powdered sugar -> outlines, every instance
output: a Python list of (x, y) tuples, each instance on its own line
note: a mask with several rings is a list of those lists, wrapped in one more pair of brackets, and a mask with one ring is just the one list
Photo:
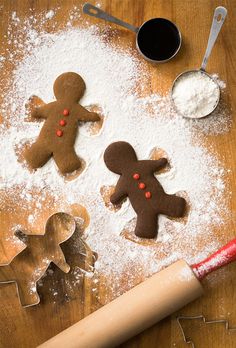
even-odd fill
[(205, 116), (209, 114), (213, 111), (217, 104), (219, 99), (220, 93), (219, 88), (216, 82), (210, 78), (207, 74), (199, 70), (183, 74), (177, 79), (174, 85), (172, 96), (175, 104), (180, 113), (184, 116), (191, 118), (200, 118)]
[[(5, 93), (1, 113), (6, 118), (1, 126), (0, 161), (0, 189), (20, 185), (25, 195), (30, 194), (31, 187), (43, 188), (68, 203), (79, 203), (85, 206), (90, 216), (90, 223), (85, 236), (90, 247), (98, 253), (98, 260), (95, 265), (97, 272), (114, 277), (111, 286), (116, 294), (122, 291), (119, 287), (123, 274), (128, 273), (128, 288), (135, 283), (138, 275), (146, 277), (178, 259), (183, 257), (187, 262), (194, 263), (217, 247), (218, 243), (213, 239), (213, 229), (224, 223), (227, 210), (227, 202), (224, 198), (225, 183), (224, 170), (216, 155), (204, 146), (202, 133), (198, 129), (208, 130), (209, 122), (206, 118), (200, 126), (183, 118), (174, 111), (169, 97), (156, 94), (146, 97), (139, 96), (149, 83), (149, 79), (147, 66), (139, 61), (130, 49), (125, 50), (108, 42), (108, 38), (95, 25), (85, 29), (71, 27), (52, 34), (36, 30), (31, 26), (24, 28), (24, 24), (18, 31), (23, 33), (16, 50), (23, 59), (17, 62), (11, 78), (11, 84)], [(84, 78), (87, 88), (86, 93), (81, 102), (85, 106), (97, 105), (101, 108), (104, 119), (103, 127), (98, 134), (92, 136), (87, 127), (81, 125), (75, 147), (77, 154), (85, 160), (86, 166), (83, 172), (72, 181), (60, 176), (53, 160), (33, 173), (29, 171), (16, 155), (16, 148), (27, 141), (36, 138), (41, 127), (40, 123), (28, 122), (25, 118), (25, 105), (32, 94), (36, 95), (46, 102), (52, 101), (54, 97), (52, 89), (53, 83), (57, 76), (66, 71), (76, 71)], [(110, 143), (117, 140), (129, 141), (135, 149), (140, 159), (148, 158), (155, 147), (161, 148), (167, 153), (171, 166), (169, 171), (157, 176), (167, 193), (183, 192), (180, 195), (186, 194), (190, 203), (190, 211), (187, 220), (174, 221), (161, 216), (159, 223), (159, 234), (157, 240), (143, 245), (127, 239), (121, 232), (129, 229), (135, 218), (135, 213), (127, 200), (117, 212), (109, 210), (105, 205), (100, 190), (103, 185), (115, 185), (118, 177), (107, 170), (103, 162), (103, 152)], [(226, 131), (228, 126), (226, 115), (219, 113), (216, 132)], [(29, 221), (34, 221), (29, 210)], [(14, 15), (14, 24), (18, 17)]]

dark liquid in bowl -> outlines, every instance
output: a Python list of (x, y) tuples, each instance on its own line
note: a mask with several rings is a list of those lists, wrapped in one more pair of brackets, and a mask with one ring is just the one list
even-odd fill
[(166, 19), (160, 18), (155, 18), (150, 20), (143, 24), (139, 30), (137, 37), (137, 42), (140, 50), (144, 55), (150, 59), (160, 61), (165, 60), (171, 58), (175, 54), (178, 49), (180, 45), (180, 36), (179, 32), (177, 28), (173, 23)]

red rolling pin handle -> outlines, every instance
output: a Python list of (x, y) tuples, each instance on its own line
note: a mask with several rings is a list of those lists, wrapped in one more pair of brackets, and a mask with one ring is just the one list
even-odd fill
[(213, 271), (234, 261), (236, 261), (236, 238), (235, 238), (216, 252), (207, 258), (203, 261), (197, 264), (195, 264), (191, 266), (193, 271), (197, 277), (198, 279), (202, 279), (206, 276)]

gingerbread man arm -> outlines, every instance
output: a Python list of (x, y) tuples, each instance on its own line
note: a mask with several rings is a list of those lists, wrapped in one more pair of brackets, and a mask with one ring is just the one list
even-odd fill
[(48, 115), (47, 113), (48, 107), (48, 105), (44, 105), (40, 107), (35, 108), (32, 112), (31, 115), (31, 117), (34, 119), (47, 119)]
[(116, 186), (115, 191), (111, 196), (110, 199), (111, 203), (115, 205), (121, 203), (128, 195), (127, 191), (122, 182), (122, 179), (120, 178)]
[(77, 105), (77, 107), (76, 111), (78, 114), (78, 121), (95, 122), (100, 120), (100, 118), (98, 114), (94, 112), (90, 112), (80, 105)]
[(29, 240), (32, 235), (29, 233), (28, 235), (28, 231), (23, 231), (25, 232), (18, 230), (14, 232), (14, 235), (22, 242), (26, 245), (29, 243)]
[(168, 163), (167, 159), (165, 158), (161, 158), (157, 160), (146, 160), (141, 162), (145, 162), (145, 165), (149, 168), (150, 168), (151, 171), (155, 173), (156, 172), (165, 167)]

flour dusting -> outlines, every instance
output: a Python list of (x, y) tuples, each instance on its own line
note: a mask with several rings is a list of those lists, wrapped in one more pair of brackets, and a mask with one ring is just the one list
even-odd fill
[[(182, 257), (189, 263), (195, 263), (216, 249), (218, 245), (213, 233), (214, 229), (224, 225), (228, 210), (228, 202), (224, 199), (226, 173), (216, 154), (211, 149), (204, 146), (204, 136), (212, 131), (216, 134), (227, 131), (231, 125), (226, 111), (218, 108), (215, 129), (211, 127), (212, 119), (204, 119), (199, 123), (184, 119), (175, 111), (168, 95), (153, 94), (146, 97), (141, 97), (142, 92), (149, 84), (148, 68), (132, 51), (111, 43), (108, 36), (97, 26), (77, 27), (73, 25), (74, 15), (70, 15), (64, 29), (51, 33), (44, 32), (44, 20), (53, 19), (54, 13), (48, 12), (41, 23), (41, 29), (35, 30), (34, 24), (26, 20), (20, 20), (15, 12), (12, 16), (13, 26), (18, 39), (14, 44), (14, 52), (6, 52), (1, 58), (2, 72), (6, 60), (13, 65), (13, 71), (10, 81), (3, 90), (3, 100), (0, 113), (5, 118), (0, 126), (1, 141), (0, 146), (0, 190), (6, 190), (17, 185), (21, 187), (22, 193), (34, 199), (31, 193), (33, 187), (46, 191), (68, 204), (77, 203), (84, 205), (90, 216), (90, 224), (84, 237), (92, 249), (98, 253), (98, 259), (95, 265), (96, 273), (113, 277), (111, 288), (115, 295), (119, 294), (124, 272), (127, 276), (128, 287), (133, 286), (138, 275), (145, 278)], [(52, 158), (44, 167), (32, 173), (20, 159), (18, 150), (25, 142), (35, 140), (42, 126), (41, 122), (30, 122), (25, 118), (26, 110), (25, 106), (32, 95), (36, 95), (47, 103), (54, 100), (52, 85), (57, 76), (66, 71), (78, 72), (86, 82), (86, 92), (80, 103), (87, 107), (99, 107), (104, 118), (102, 129), (93, 136), (88, 127), (80, 125), (75, 147), (77, 153), (86, 163), (84, 171), (71, 181), (60, 175)], [(157, 239), (143, 244), (125, 238), (121, 231), (128, 230), (132, 237), (132, 225), (135, 221), (135, 214), (128, 200), (116, 212), (106, 207), (100, 192), (102, 186), (116, 185), (118, 177), (107, 169), (103, 161), (103, 152), (110, 143), (119, 140), (127, 141), (131, 143), (140, 159), (148, 159), (155, 148), (162, 149), (167, 155), (170, 162), (170, 170), (157, 176), (167, 193), (177, 193), (186, 196), (189, 203), (190, 210), (186, 219), (171, 220), (161, 215), (159, 221), (159, 233)], [(29, 211), (29, 222), (34, 223), (34, 214), (40, 214), (40, 206), (33, 211)], [(9, 30), (9, 40), (16, 40), (10, 25)]]

